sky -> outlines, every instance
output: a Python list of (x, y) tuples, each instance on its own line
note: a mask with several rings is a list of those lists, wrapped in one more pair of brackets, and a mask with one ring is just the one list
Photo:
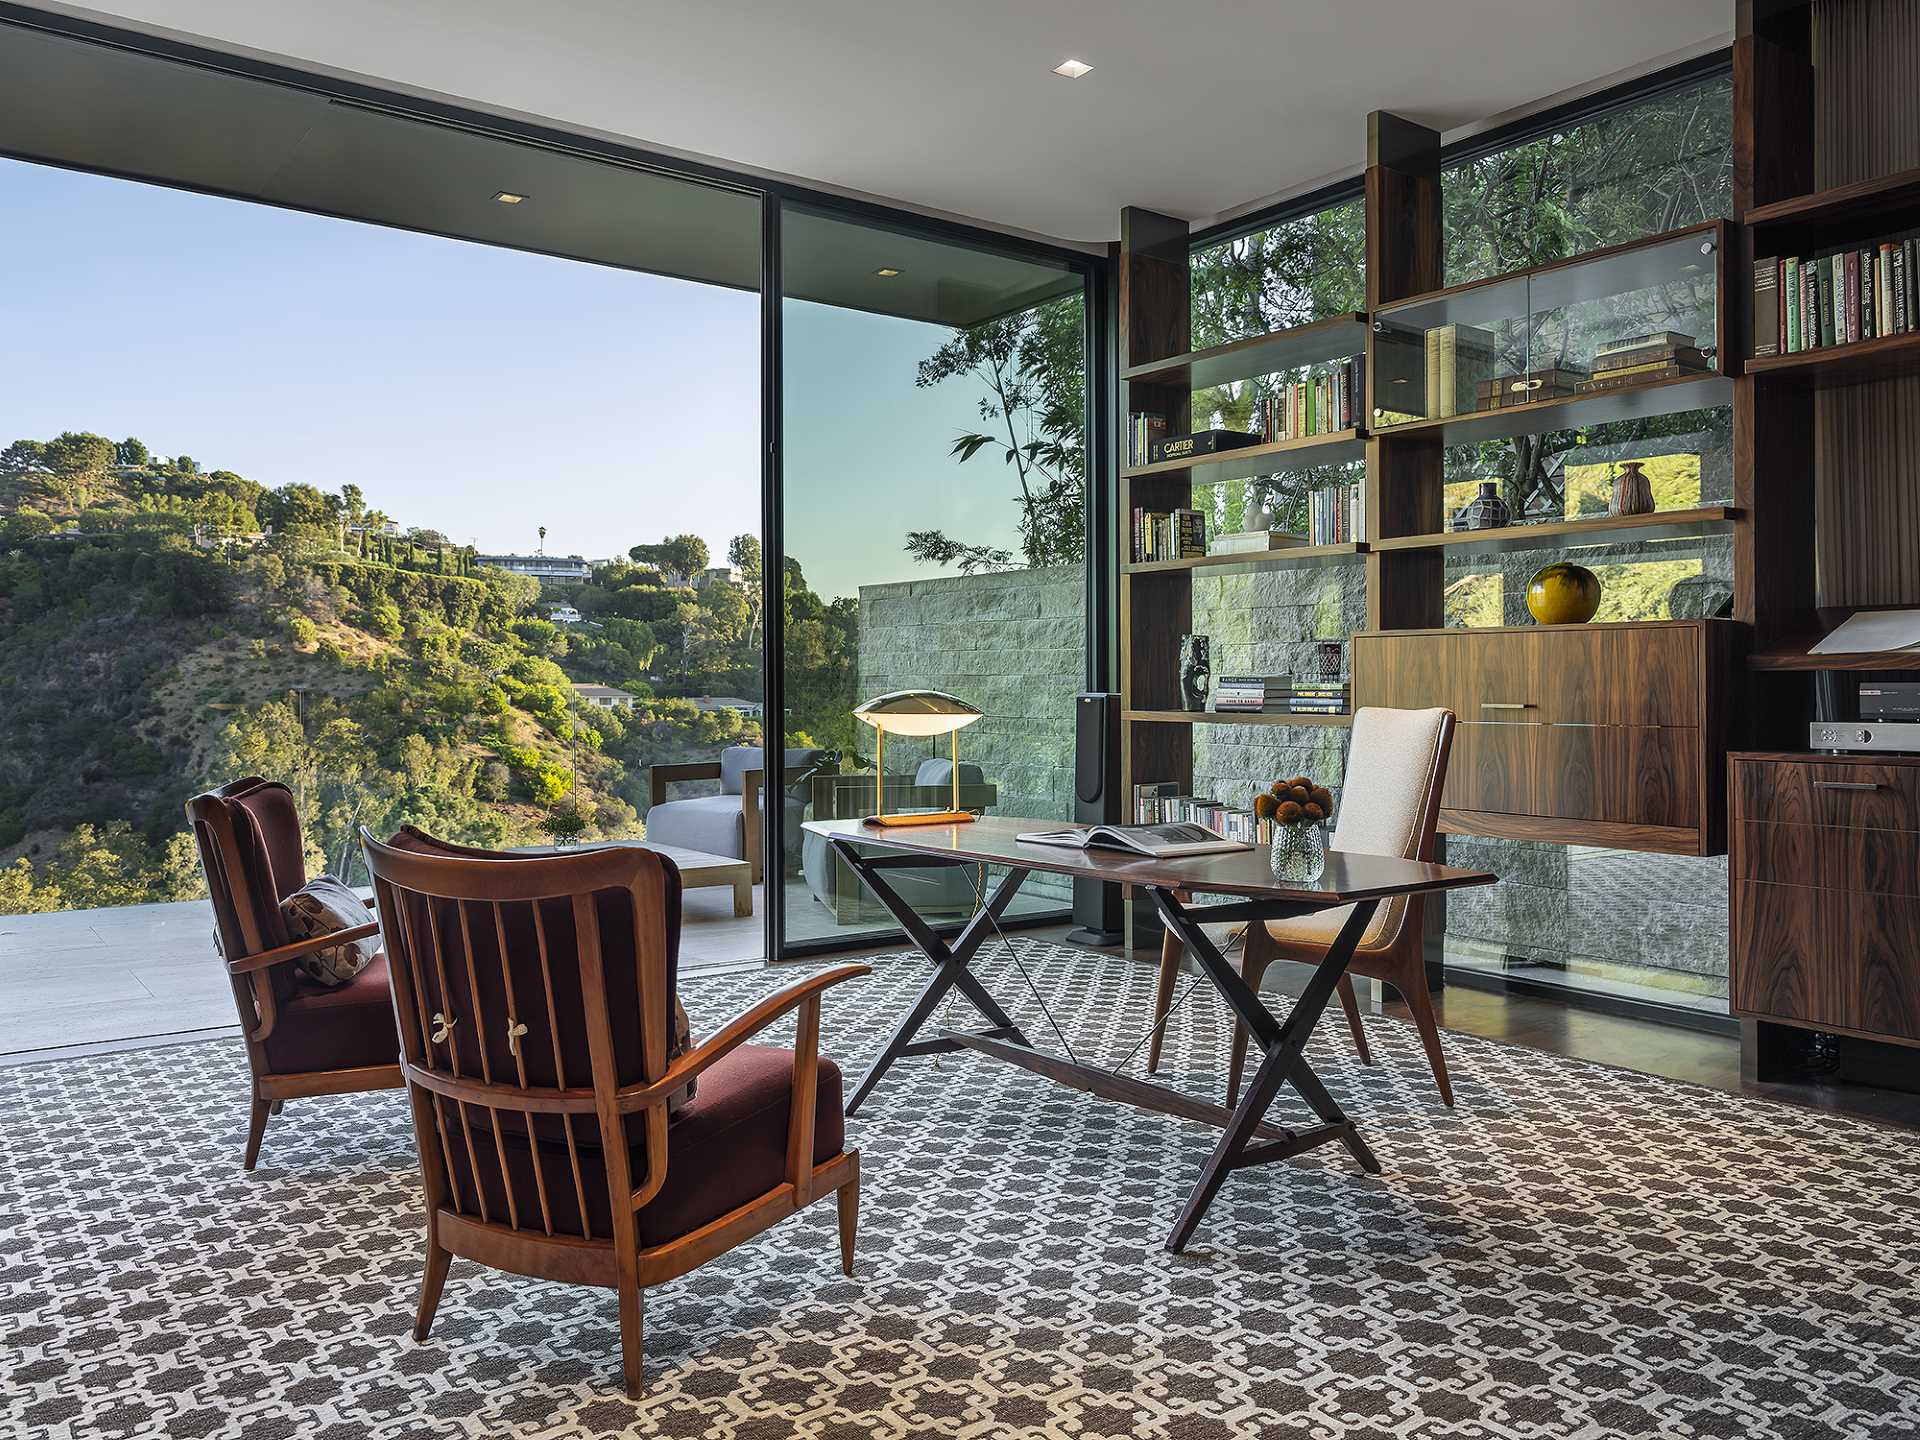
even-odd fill
[[(351, 481), (402, 524), (428, 526), (487, 551), (532, 551), (545, 524), (547, 552), (604, 558), (673, 533), (699, 533), (719, 560), (733, 535), (759, 531), (759, 297), (749, 293), (0, 159), (0, 443), (76, 430), (143, 439), (158, 455), (190, 454), (206, 469), (228, 469), (270, 487), (301, 481), (330, 492)], [(917, 390), (913, 366), (946, 338), (940, 327), (795, 302), (788, 304), (788, 545), (819, 594), (852, 595), (861, 584), (937, 575), (900, 551), (906, 529), (941, 527), (963, 540), (1010, 545), (1018, 516), (1011, 473), (984, 455), (962, 468), (947, 455), (955, 434), (978, 427), (979, 386), (960, 380)]]

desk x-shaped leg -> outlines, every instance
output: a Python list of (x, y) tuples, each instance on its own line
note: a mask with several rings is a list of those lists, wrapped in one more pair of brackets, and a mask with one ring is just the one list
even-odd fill
[(904, 1056), (956, 1051), (965, 1047), (957, 1039), (937, 1038), (919, 1041), (914, 1038), (951, 989), (959, 989), (990, 1023), (991, 1028), (978, 1033), (987, 1038), (1011, 1040), (1024, 1047), (1030, 1044), (1017, 1025), (969, 969), (973, 957), (1026, 878), (1027, 870), (1011, 869), (987, 901), (949, 946), (883, 877), (887, 870), (945, 867), (960, 863), (935, 856), (905, 855), (863, 856), (854, 843), (834, 838), (830, 843), (835, 852), (851, 867), (912, 940), (937, 965), (934, 974), (854, 1090), (844, 1109), (850, 1117), (896, 1060)]
[[(1343, 1142), (1366, 1173), (1378, 1174), (1380, 1164), (1304, 1058), (1304, 1047), (1375, 912), (1377, 901), (1358, 902), (1284, 1022), (1278, 1021), (1207, 936), (1202, 923), (1244, 920), (1252, 924), (1301, 912), (1302, 907), (1253, 902), (1188, 909), (1169, 888), (1151, 890), (1160, 913), (1242, 1021), (1264, 1056), (1229, 1120), (1166, 1244), (1168, 1251), (1182, 1251), (1230, 1171), (1286, 1158), (1333, 1139)], [(1250, 1146), (1265, 1113), (1283, 1084), (1290, 1084), (1323, 1123), (1313, 1129)]]

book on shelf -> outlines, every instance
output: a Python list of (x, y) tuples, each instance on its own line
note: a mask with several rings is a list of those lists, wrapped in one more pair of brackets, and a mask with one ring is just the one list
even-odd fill
[(1203, 512), (1192, 508), (1157, 513), (1137, 506), (1132, 513), (1131, 558), (1135, 563), (1144, 562), (1202, 558), (1207, 554), (1206, 518)]
[(1283, 385), (1262, 401), (1259, 414), (1264, 441), (1271, 443), (1335, 433), (1355, 427), (1365, 392), (1364, 356), (1355, 356), (1339, 363), (1325, 373)]
[(1261, 553), (1308, 545), (1310, 540), (1305, 535), (1276, 531), (1229, 532), (1214, 536), (1209, 542), (1209, 553), (1215, 555)]
[(1640, 347), (1625, 351), (1618, 351), (1596, 361), (1590, 373), (1595, 378), (1611, 375), (1655, 362), (1677, 364), (1703, 370), (1712, 369), (1712, 362), (1706, 353), (1693, 343), (1681, 346), (1659, 345)]
[(1890, 239), (1818, 255), (1757, 259), (1754, 267), (1753, 358), (1799, 353), (1909, 333), (1920, 327), (1920, 293), (1916, 289), (1916, 239)]
[(1129, 415), (1129, 442), (1128, 465), (1140, 466), (1148, 463), (1154, 441), (1165, 436), (1168, 426), (1167, 416), (1156, 412), (1140, 411)]
[(1779, 262), (1776, 257), (1757, 258), (1754, 265), (1751, 322), (1754, 356), (1759, 357), (1777, 355), (1781, 348), (1781, 280)]
[(1476, 383), (1474, 408), (1481, 410), (1512, 407), (1574, 394), (1579, 382), (1588, 378), (1588, 372), (1569, 367), (1555, 366), (1520, 374), (1482, 379)]
[(1167, 435), (1152, 439), (1148, 450), (1149, 464), (1187, 460), (1223, 453), (1260, 444), (1262, 436), (1252, 433), (1220, 429), (1210, 429), (1181, 435)]
[(1427, 411), (1429, 418), (1444, 418), (1473, 411), (1477, 385), (1493, 373), (1497, 341), (1490, 331), (1454, 322), (1426, 331)]
[(1693, 335), (1672, 331), (1661, 331), (1626, 337), (1621, 337), (1598, 345), (1595, 349), (1596, 362), (1603, 358), (1625, 351), (1654, 347), (1680, 348), (1693, 345), (1696, 339)]
[(1136, 783), (1132, 788), (1134, 824), (1154, 824), (1164, 820), (1169, 802), (1180, 794), (1180, 786), (1175, 782)]
[(1328, 485), (1308, 493), (1308, 535), (1310, 543), (1317, 546), (1357, 543), (1366, 539), (1365, 489), (1362, 483)]

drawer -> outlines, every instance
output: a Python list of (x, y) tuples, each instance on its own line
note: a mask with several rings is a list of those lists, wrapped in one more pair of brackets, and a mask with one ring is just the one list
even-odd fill
[(1810, 761), (1792, 762), (1742, 760), (1735, 763), (1731, 801), (1736, 822), (1761, 821), (1852, 828), (1920, 831), (1920, 770), (1907, 766)]
[(1755, 821), (1746, 821), (1737, 828), (1729, 864), (1736, 880), (1920, 898), (1920, 833), (1899, 830)]
[(1604, 629), (1550, 632), (1543, 636), (1541, 692), (1545, 702), (1542, 718), (1552, 722), (1593, 725), (1698, 727), (1702, 724), (1700, 630), (1691, 627), (1674, 629)]
[(1836, 971), (1830, 937), (1823, 931), (1819, 903), (1822, 892), (1808, 887), (1763, 883), (1740, 883), (1733, 886), (1730, 998), (1733, 1010), (1811, 1023), (1851, 1028), (1852, 1008)]
[(1607, 726), (1551, 724), (1541, 726), (1536, 755), (1535, 815), (1603, 822), (1687, 829), (1700, 828), (1704, 817), (1702, 736), (1698, 729), (1656, 726)]
[(1537, 724), (1464, 721), (1456, 724), (1442, 804), (1450, 809), (1526, 815), (1533, 814), (1539, 733), (1543, 727)]
[(1457, 644), (1455, 635), (1361, 635), (1353, 641), (1353, 679), (1355, 704), (1410, 709), (1445, 707), (1458, 711), (1454, 662)]

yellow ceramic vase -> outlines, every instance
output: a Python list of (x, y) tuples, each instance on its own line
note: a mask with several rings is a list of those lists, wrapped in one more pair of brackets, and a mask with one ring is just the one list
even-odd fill
[(1527, 592), (1527, 605), (1536, 622), (1543, 625), (1576, 624), (1589, 621), (1598, 609), (1601, 596), (1600, 580), (1590, 569), (1567, 562), (1556, 562), (1543, 568), (1532, 577)]

